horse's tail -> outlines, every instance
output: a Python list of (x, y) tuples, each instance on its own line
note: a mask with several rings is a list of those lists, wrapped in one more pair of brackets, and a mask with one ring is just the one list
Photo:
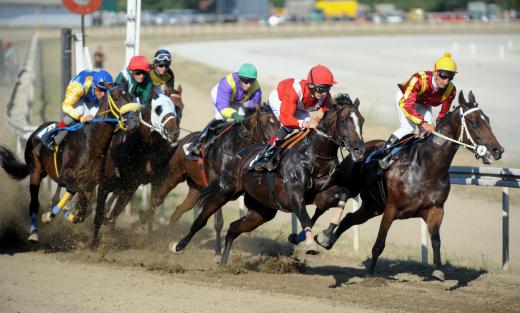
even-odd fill
[(18, 180), (22, 180), (29, 175), (29, 167), (18, 159), (14, 153), (4, 146), (0, 146), (0, 161), (1, 165), (11, 178)]

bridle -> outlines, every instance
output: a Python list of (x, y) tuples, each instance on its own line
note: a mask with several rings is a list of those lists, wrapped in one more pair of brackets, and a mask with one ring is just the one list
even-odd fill
[[(476, 143), (469, 132), (466, 122), (466, 115), (481, 110), (479, 107), (475, 107), (464, 112), (463, 108), (460, 106), (460, 113), (461, 129), (460, 134), (458, 140), (449, 137), (435, 131), (431, 132), (435, 135), (443, 139), (453, 142), (457, 144), (465, 147), (474, 151), (477, 158), (482, 157), (487, 154), (487, 149), (484, 145), (480, 145)], [(471, 143), (471, 145), (463, 142), (464, 134)]]

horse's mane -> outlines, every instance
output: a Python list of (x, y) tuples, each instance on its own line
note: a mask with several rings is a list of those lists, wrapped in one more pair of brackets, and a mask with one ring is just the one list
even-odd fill
[(348, 93), (340, 93), (335, 96), (332, 101), (337, 105), (342, 106), (349, 106), (353, 107), (354, 105), (354, 104)]
[[(270, 106), (265, 103), (261, 104), (263, 105), (259, 105), (260, 111), (260, 113), (272, 113), (272, 110)], [(255, 113), (257, 109), (253, 108), (245, 107), (243, 109), (245, 113), (245, 117), (247, 117)]]

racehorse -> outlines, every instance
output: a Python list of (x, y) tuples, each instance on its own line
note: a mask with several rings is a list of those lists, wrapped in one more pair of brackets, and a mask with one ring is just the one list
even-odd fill
[[(214, 137), (213, 144), (204, 146), (203, 157), (198, 160), (188, 160), (182, 147), (199, 136), (200, 132), (192, 133), (180, 140), (177, 148), (170, 158), (167, 166), (159, 173), (150, 179), (152, 186), (150, 207), (140, 215), (143, 223), (147, 222), (155, 213), (155, 208), (162, 203), (169, 192), (181, 182), (187, 180), (189, 188), (188, 194), (181, 204), (177, 206), (170, 219), (170, 230), (183, 214), (193, 208), (199, 194), (199, 190), (205, 187), (220, 174), (226, 163), (244, 146), (258, 142), (267, 142), (280, 126), (279, 122), (269, 106), (261, 105), (251, 109), (245, 109), (245, 119), (242, 123), (226, 124), (222, 125), (219, 132)], [(223, 226), (222, 212), (218, 212), (215, 217), (216, 245), (215, 250), (217, 255), (221, 254), (220, 234)], [(124, 207), (117, 203), (108, 219), (113, 223)]]
[[(3, 167), (10, 176), (18, 181), (30, 175), (30, 192), (31, 198), (29, 210), (31, 216), (30, 241), (38, 241), (37, 226), (37, 214), (39, 207), (38, 195), (41, 180), (48, 175), (61, 186), (65, 187), (67, 191), (60, 201), (55, 204), (51, 211), (41, 217), (45, 220), (50, 220), (59, 213), (64, 205), (75, 193), (79, 193), (78, 214), (69, 214), (68, 218), (75, 222), (83, 221), (90, 198), (101, 174), (103, 159), (105, 153), (110, 143), (116, 124), (125, 130), (135, 129), (139, 124), (137, 113), (140, 108), (139, 104), (131, 103), (131, 96), (122, 88), (108, 84), (109, 89), (101, 100), (104, 104), (97, 113), (95, 119), (76, 131), (69, 133), (55, 151), (50, 150), (37, 138), (37, 134), (52, 123), (46, 123), (40, 126), (29, 138), (25, 150), (25, 164), (19, 161), (13, 152), (5, 147), (0, 147), (0, 159)], [(71, 126), (79, 126), (84, 125), (80, 123)]]
[(105, 203), (109, 192), (114, 192), (121, 200), (117, 205), (125, 206), (141, 183), (147, 182), (147, 178), (157, 176), (167, 164), (170, 156), (174, 150), (173, 146), (176, 142), (180, 132), (177, 121), (176, 107), (168, 96), (162, 95), (156, 95), (145, 109), (140, 119), (140, 126), (135, 131), (116, 133), (113, 137), (105, 159), (104, 168), (104, 174), (101, 178), (98, 187), (96, 213), (94, 221), (94, 232), (92, 247), (98, 246), (100, 240), (99, 235), (99, 230), (105, 216)]
[(202, 191), (198, 201), (203, 210), (193, 223), (188, 234), (178, 243), (170, 242), (170, 250), (175, 253), (182, 252), (195, 233), (205, 226), (208, 218), (223, 205), (243, 194), (248, 211), (246, 215), (231, 224), (225, 239), (225, 248), (220, 265), (225, 265), (234, 239), (244, 232), (252, 231), (262, 224), (274, 218), (278, 210), (295, 213), (310, 239), (307, 243), (306, 253), (313, 254), (318, 253), (316, 245), (312, 239), (310, 218), (304, 205), (313, 203), (315, 199), (320, 198), (322, 193), (328, 193), (334, 178), (334, 173), (338, 163), (337, 155), (339, 147), (347, 147), (354, 159), (361, 159), (365, 150), (361, 132), (363, 119), (358, 109), (359, 105), (358, 98), (353, 103), (348, 94), (341, 94), (335, 98), (315, 130), (311, 130), (308, 136), (282, 155), (279, 165), (275, 172), (259, 172), (252, 170), (251, 166), (264, 148), (262, 145), (250, 145), (241, 150), (228, 164), (218, 179), (213, 180), (207, 188)]
[(482, 158), (483, 163), (490, 164), (492, 156), (495, 160), (500, 159), (504, 150), (493, 134), (488, 117), (478, 105), (472, 92), (468, 96), (467, 103), (461, 90), (459, 94), (459, 106), (439, 121), (434, 133), (421, 142), (402, 148), (395, 156), (393, 162), (388, 170), (382, 174), (376, 160), (368, 161), (375, 151), (385, 143), (380, 140), (366, 142), (367, 158), (356, 164), (350, 156), (343, 160), (339, 170), (339, 184), (348, 187), (351, 197), (360, 194), (362, 201), (361, 207), (356, 211), (348, 214), (343, 218), (334, 232), (330, 229), (319, 234), (315, 239), (323, 247), (330, 249), (342, 233), (354, 225), (362, 224), (369, 219), (383, 214), (377, 238), (372, 250), (372, 258), (367, 270), (369, 275), (373, 275), (377, 259), (384, 250), (386, 237), (392, 223), (395, 219), (406, 219), (412, 217), (421, 217), (427, 224), (433, 250), (433, 276), (442, 281), (444, 280), (440, 251), (440, 228), (444, 212), (444, 205), (450, 190), (449, 167), (459, 146), (461, 145), (474, 150), (476, 158)]

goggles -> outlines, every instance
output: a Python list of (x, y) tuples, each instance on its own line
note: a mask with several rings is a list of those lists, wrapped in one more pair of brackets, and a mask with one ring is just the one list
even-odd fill
[(159, 63), (158, 62), (157, 67), (161, 68), (165, 68), (165, 67), (167, 68), (171, 65), (168, 63)]
[(326, 85), (315, 85), (313, 89), (314, 91), (320, 93), (320, 94), (329, 92), (331, 87), (332, 86)]
[(253, 78), (249, 78), (241, 77), (239, 76), (239, 79), (242, 83), (247, 84), (252, 84), (257, 80)]
[(165, 63), (167, 62), (171, 62), (171, 56), (167, 54), (159, 54), (154, 58), (154, 62), (158, 63), (159, 62)]
[(444, 80), (445, 79), (453, 80), (453, 79), (455, 75), (454, 73), (442, 71), (439, 71), (438, 74), (440, 78)]
[(143, 77), (146, 73), (146, 71), (140, 70), (135, 70), (134, 72), (133, 70), (133, 75), (139, 75), (137, 76), (143, 75)]

